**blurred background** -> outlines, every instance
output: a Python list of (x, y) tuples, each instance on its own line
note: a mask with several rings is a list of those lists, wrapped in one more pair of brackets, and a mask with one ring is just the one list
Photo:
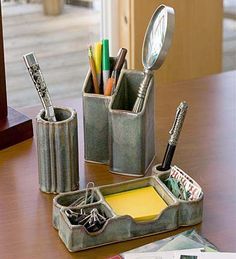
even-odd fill
[(22, 58), (24, 54), (34, 51), (39, 63), (53, 100), (60, 98), (66, 98), (80, 95), (82, 84), (88, 68), (87, 47), (90, 43), (100, 40), (100, 5), (99, 1), (78, 1), (74, 0), (66, 1), (51, 1), (29, 0), (27, 1), (2, 1), (3, 28), (4, 40), (6, 71), (6, 76), (8, 99), (8, 105), (12, 107), (20, 107), (31, 106), (39, 103), (39, 99), (35, 90)]
[[(114, 1), (111, 7), (111, 0), (17, 0), (2, 0), (2, 10), (5, 56), (8, 105), (15, 108), (36, 105), (40, 102), (35, 89), (23, 62), (22, 56), (27, 53), (33, 51), (37, 57), (54, 103), (57, 103), (54, 100), (72, 97), (80, 97), (83, 83), (85, 77), (88, 69), (88, 64), (87, 49), (88, 45), (97, 41), (104, 37), (112, 37), (111, 41), (113, 50), (117, 49), (114, 38), (118, 38), (118, 34), (123, 33), (119, 40), (121, 47), (127, 47), (130, 54), (129, 59), (130, 67), (140, 69), (140, 64), (135, 63), (137, 55), (135, 51), (135, 46), (132, 42), (139, 38), (143, 38), (143, 34), (139, 33), (136, 39), (137, 30), (131, 31), (136, 23), (135, 12), (134, 15), (125, 13), (130, 6), (126, 6), (118, 9), (114, 8)], [(236, 0), (225, 0), (221, 2), (223, 6), (222, 29), (222, 38), (220, 52), (222, 56), (221, 63), (221, 71), (227, 71), (236, 69)], [(109, 28), (109, 24), (115, 25), (116, 14), (118, 11), (123, 24), (129, 29), (130, 40), (127, 44), (127, 38), (125, 37), (126, 27)], [(184, 80), (188, 78), (183, 76), (176, 79)], [(201, 74), (194, 73), (191, 77), (196, 77)], [(151, 13), (146, 15), (149, 21)], [(123, 2), (123, 7), (130, 1)], [(216, 69), (212, 72), (218, 72), (220, 69)], [(154, 1), (145, 1), (150, 3)], [(179, 10), (177, 6), (177, 15)], [(139, 46), (138, 51), (141, 51)]]

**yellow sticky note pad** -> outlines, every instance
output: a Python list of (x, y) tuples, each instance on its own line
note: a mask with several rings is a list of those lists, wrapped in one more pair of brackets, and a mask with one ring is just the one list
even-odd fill
[(105, 200), (118, 216), (129, 215), (137, 221), (144, 221), (153, 220), (157, 215), (161, 213), (161, 211), (167, 207), (167, 205), (165, 202), (152, 186), (147, 186), (149, 187), (144, 187), (137, 189), (132, 190), (113, 194), (105, 196)]

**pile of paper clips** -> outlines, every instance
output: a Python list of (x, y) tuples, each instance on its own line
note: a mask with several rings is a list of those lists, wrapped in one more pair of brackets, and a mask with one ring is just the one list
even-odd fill
[(82, 225), (86, 228), (88, 232), (95, 232), (101, 229), (105, 223), (107, 219), (106, 215), (102, 212), (100, 211), (96, 208), (91, 208), (91, 209), (87, 207), (85, 208), (79, 208), (84, 205), (91, 204), (95, 201), (94, 192), (94, 184), (93, 182), (89, 182), (86, 187), (85, 197), (84, 195), (80, 197), (71, 204), (70, 203), (70, 207), (76, 207), (76, 211), (69, 209), (66, 210), (65, 213), (69, 220), (72, 225)]

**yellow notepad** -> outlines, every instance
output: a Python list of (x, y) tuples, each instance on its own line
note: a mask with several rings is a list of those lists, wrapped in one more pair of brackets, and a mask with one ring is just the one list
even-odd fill
[(152, 186), (144, 187), (137, 189), (108, 195), (104, 197), (106, 201), (118, 216), (125, 215), (129, 215), (137, 221), (144, 221), (153, 220), (157, 215), (161, 213), (161, 211), (167, 207), (167, 205), (165, 202)]

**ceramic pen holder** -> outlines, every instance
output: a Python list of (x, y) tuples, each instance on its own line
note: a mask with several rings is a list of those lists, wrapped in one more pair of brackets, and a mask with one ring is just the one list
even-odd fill
[[(83, 106), (83, 111), (84, 133), (84, 155), (85, 161), (90, 162), (105, 164), (109, 164), (109, 145), (108, 140), (109, 130), (108, 111), (108, 107), (111, 100), (112, 96), (105, 96), (101, 94), (95, 94), (93, 90), (93, 86), (91, 70), (89, 70), (84, 83), (82, 92)], [(110, 58), (111, 68), (114, 68), (115, 58)], [(126, 67), (126, 61), (125, 63), (123, 67)]]
[(144, 73), (139, 71), (123, 69), (118, 82), (116, 91), (109, 107), (110, 127), (110, 171), (121, 174), (137, 176), (143, 176), (151, 163), (155, 156), (155, 136), (154, 129), (155, 131), (154, 118), (154, 79), (152, 78), (149, 83), (141, 112), (135, 113), (131, 111), (137, 98), (139, 87), (144, 77)]
[(39, 183), (41, 191), (49, 193), (56, 193), (72, 191), (77, 189), (79, 185), (78, 155), (78, 144), (77, 121), (77, 115), (76, 111), (70, 108), (54, 107), (55, 114), (57, 121), (55, 122), (50, 122), (45, 119), (45, 114), (44, 109), (40, 111), (36, 118), (37, 144), (38, 161)]

